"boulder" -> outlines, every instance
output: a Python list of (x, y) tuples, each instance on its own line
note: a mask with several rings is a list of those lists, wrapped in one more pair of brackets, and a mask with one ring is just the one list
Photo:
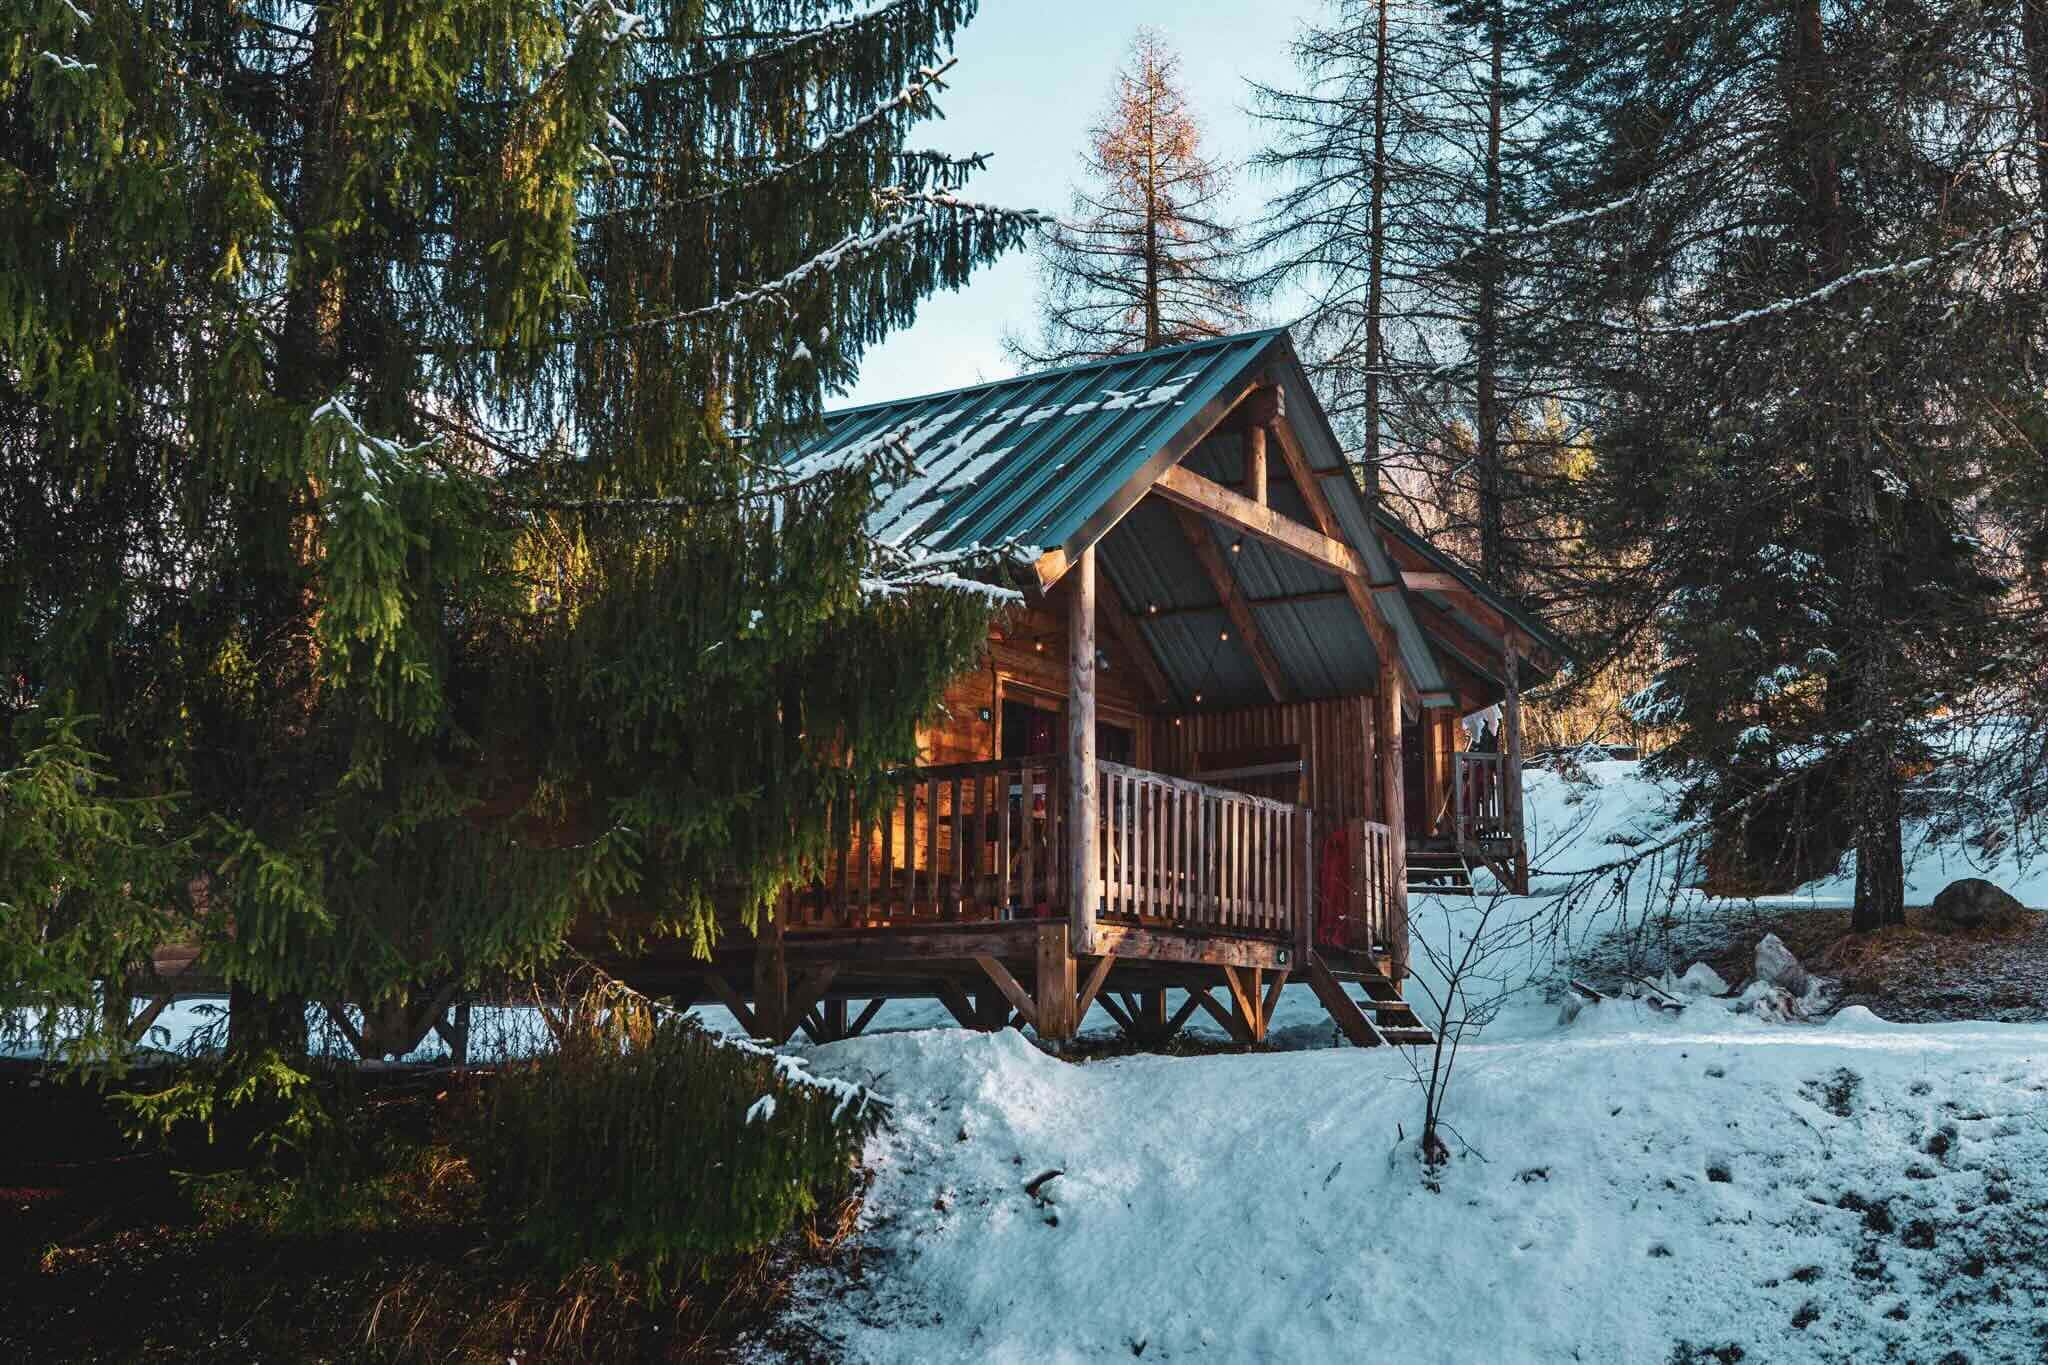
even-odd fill
[(1755, 954), (1755, 980), (1779, 987), (1796, 999), (1806, 995), (1809, 983), (1808, 973), (1793, 953), (1773, 934), (1768, 934), (1758, 943)]
[(2025, 908), (2012, 896), (1988, 881), (1980, 878), (1964, 878), (1951, 883), (1934, 898), (1930, 912), (1931, 918), (1945, 927), (1960, 928), (2011, 924), (2025, 913)]
[(1730, 993), (1730, 986), (1712, 967), (1705, 963), (1696, 962), (1675, 982), (1677, 992), (1692, 995), (1724, 996)]

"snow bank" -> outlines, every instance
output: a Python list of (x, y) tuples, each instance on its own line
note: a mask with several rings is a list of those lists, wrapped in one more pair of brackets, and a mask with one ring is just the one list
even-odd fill
[[(934, 1030), (871, 1036), (811, 1051), (819, 1071), (883, 1085), (895, 1102), (896, 1125), (874, 1141), (862, 1277), (812, 1276), (795, 1311), (837, 1359), (890, 1362), (1148, 1360), (1668, 1361), (1737, 1345), (1751, 1361), (1931, 1359), (1956, 1346), (1972, 1361), (2040, 1359), (2048, 1281), (2039, 1266), (2004, 1260), (2027, 1235), (2040, 1250), (2048, 1188), (2048, 1026), (1896, 1027), (1851, 1010), (1827, 1027), (1765, 1025), (1704, 1004), (1676, 1018), (1612, 1001), (1545, 1041), (1469, 1045), (1453, 1117), (1462, 1151), (1431, 1194), (1412, 1155), (1421, 1100), (1399, 1054), (1353, 1049), (1189, 1058), (1139, 1056), (1081, 1066), (1050, 1059), (1017, 1034)], [(1024, 1186), (1053, 1169), (1035, 1198)]]

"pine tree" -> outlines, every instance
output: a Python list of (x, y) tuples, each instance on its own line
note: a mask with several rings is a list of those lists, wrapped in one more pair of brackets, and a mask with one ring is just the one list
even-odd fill
[(1226, 333), (1245, 321), (1248, 290), (1235, 258), (1233, 229), (1215, 216), (1229, 188), (1227, 171), (1202, 154), (1200, 127), (1179, 84), (1180, 60), (1156, 31), (1140, 29), (1102, 120), (1093, 129), (1084, 168), (1089, 184), (1075, 191), (1070, 217), (1047, 230), (1038, 251), (1041, 320), (1036, 337), (1009, 336), (1005, 343), (1015, 359), (1032, 368), (1130, 353)]
[(1651, 7), (1578, 0), (1551, 5), (1544, 21), (1559, 98), (1550, 210), (1573, 223), (1579, 270), (1558, 288), (1579, 313), (1567, 338), (1598, 437), (1591, 543), (1608, 571), (1609, 642), (1623, 648), (1653, 631), (1664, 654), (1661, 676), (1635, 703), (1640, 718), (1680, 732), (1665, 761), (1695, 808), (1718, 813), (1745, 856), (1813, 872), (1783, 840), (1855, 849), (1858, 929), (1902, 918), (1901, 785), (1929, 754), (1929, 718), (1961, 701), (2010, 646), (1997, 629), (2003, 567), (1969, 531), (1965, 513), (2039, 455), (2011, 439), (2014, 415), (2040, 410), (2022, 377), (2041, 318), (2026, 195), (1995, 168), (2011, 119), (1980, 116), (1999, 35), (1981, 7), (1931, 1), (1866, 11), (1797, 0), (1767, 13), (1725, 2)]
[[(301, 1001), (347, 998), (396, 1023), (377, 1042), (404, 1047), (436, 994), (544, 961), (578, 914), (710, 941), (717, 896), (754, 915), (825, 846), (827, 811), (872, 792), (883, 768), (914, 756), (914, 724), (981, 641), (988, 603), (864, 536), (866, 510), (904, 456), (884, 438), (866, 459), (791, 486), (763, 456), (806, 427), (872, 343), (1025, 234), (1033, 218), (960, 196), (974, 165), (911, 147), (973, 0), (904, 0), (867, 10), (830, 0), (725, 0), (635, 13), (603, 0), (380, 0), (315, 7), (222, 0), (29, 0), (0, 21), (0, 797), (0, 1008), (84, 1003), (84, 982), (136, 968), (159, 937), (196, 939), (235, 989), (236, 1045), (252, 1052), (303, 1040)], [(98, 807), (56, 801), (36, 777), (69, 763)], [(63, 973), (10, 970), (59, 944), (71, 955)], [(116, 900), (110, 932), (63, 936)], [(22, 808), (57, 834), (16, 841)]]

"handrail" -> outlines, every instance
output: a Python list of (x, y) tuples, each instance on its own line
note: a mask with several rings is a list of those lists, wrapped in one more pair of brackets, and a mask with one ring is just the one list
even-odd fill
[(1457, 839), (1460, 845), (1470, 845), (1480, 840), (1508, 837), (1505, 801), (1505, 762), (1502, 753), (1486, 751), (1464, 751), (1454, 755), (1454, 791)]
[(1288, 803), (1106, 761), (1100, 763), (1102, 816), (1101, 867), (1102, 915), (1184, 928), (1295, 939), (1307, 916), (1309, 812)]
[[(789, 901), (794, 927), (882, 927), (897, 923), (1055, 916), (1071, 913), (1064, 860), (1070, 827), (1063, 754), (900, 769), (884, 779), (889, 792), (879, 817), (869, 819), (849, 801), (834, 814), (827, 846), (839, 850)], [(1305, 941), (1311, 886), (1310, 812), (1288, 803), (1105, 761), (1098, 763), (1100, 915), (1127, 923)]]
[(790, 923), (798, 927), (871, 927), (901, 922), (999, 919), (1065, 912), (1061, 855), (1065, 838), (1064, 755), (1035, 756), (901, 769), (886, 775), (887, 798), (879, 817), (870, 819), (849, 801), (834, 811), (826, 845), (839, 851), (790, 897)]

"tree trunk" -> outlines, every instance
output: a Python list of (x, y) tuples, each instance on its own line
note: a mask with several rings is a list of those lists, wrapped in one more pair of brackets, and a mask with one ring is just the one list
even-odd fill
[(1148, 53), (1145, 71), (1147, 100), (1144, 265), (1144, 300), (1145, 350), (1156, 349), (1163, 344), (1162, 312), (1160, 302), (1160, 271), (1158, 165), (1157, 90), (1151, 58)]
[(1368, 263), (1365, 413), (1365, 484), (1368, 495), (1377, 503), (1380, 495), (1382, 416), (1384, 273), (1386, 243), (1384, 209), (1388, 185), (1386, 165), (1386, 139), (1388, 104), (1386, 86), (1389, 63), (1389, 21), (1387, 0), (1378, 0), (1377, 9)]
[[(344, 96), (336, 20), (322, 11), (313, 20), (310, 51), (308, 127), (296, 192), (296, 218), (304, 229), (288, 273), (273, 382), (280, 397), (307, 407), (337, 393), (346, 377), (341, 352), (345, 276), (340, 245), (321, 230), (332, 218), (344, 171), (343, 118)], [(250, 490), (252, 524), (293, 526), (286, 548), (264, 547), (251, 567), (246, 597), (252, 612), (273, 618), (258, 637), (273, 642), (268, 662), (280, 732), (303, 731), (317, 708), (318, 660), (314, 631), (317, 598), (310, 578), (318, 547), (319, 519), (308, 480), (279, 473), (263, 478)], [(307, 1052), (306, 998), (296, 994), (271, 995), (257, 982), (230, 986), (229, 1051), (246, 1053), (272, 1047), (290, 1057)]]
[(308, 1052), (307, 1003), (303, 996), (260, 993), (242, 985), (230, 988), (228, 1050), (231, 1056), (246, 1056), (273, 1049), (290, 1058), (303, 1058)]
[(1479, 253), (1480, 268), (1475, 353), (1477, 369), (1475, 406), (1480, 557), (1481, 576), (1491, 587), (1505, 585), (1504, 482), (1497, 383), (1499, 351), (1499, 230), (1502, 224), (1502, 145), (1505, 25), (1497, 3), (1489, 16), (1490, 60), (1487, 151), (1485, 165), (1485, 238)]
[[(1840, 477), (1838, 511), (1849, 532), (1850, 561), (1843, 624), (1855, 651), (1849, 665), (1853, 684), (1849, 718), (1852, 724), (1848, 801), (1852, 842), (1859, 860), (1852, 928), (1861, 932), (1903, 922), (1903, 868), (1897, 720), (1893, 682), (1893, 626), (1886, 609), (1883, 578), (1884, 526), (1878, 507), (1876, 455), (1859, 404), (1826, 402), (1812, 394), (1816, 426), (1838, 445)], [(1847, 247), (1833, 101), (1834, 78), (1819, 0), (1794, 0), (1787, 85), (1788, 127), (1795, 164), (1805, 164), (1808, 226), (1820, 283), (1836, 279), (1847, 269)], [(1849, 393), (1871, 380), (1851, 369), (1837, 378)]]
[[(2021, 29), (2024, 63), (2026, 127), (2034, 142), (2034, 162), (2036, 173), (2037, 210), (2048, 212), (2048, 0), (2022, 0)], [(2048, 227), (2040, 235), (2048, 236)]]

